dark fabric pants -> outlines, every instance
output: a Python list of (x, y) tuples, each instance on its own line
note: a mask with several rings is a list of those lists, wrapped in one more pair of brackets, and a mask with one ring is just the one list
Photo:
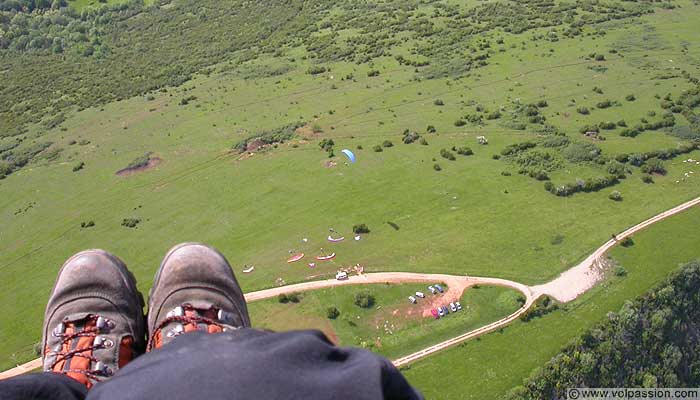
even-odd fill
[(219, 334), (191, 333), (183, 335), (164, 347), (135, 359), (108, 381), (95, 385), (88, 393), (82, 385), (65, 376), (51, 373), (38, 373), (0, 381), (0, 400), (36, 399), (78, 400), (139, 399), (207, 399), (247, 399), (262, 400), (293, 399), (317, 400), (366, 399), (422, 399), (421, 395), (411, 387), (397, 369), (387, 360), (366, 350), (334, 347), (320, 331), (302, 331), (283, 333), (274, 333), (242, 328), (234, 332)]

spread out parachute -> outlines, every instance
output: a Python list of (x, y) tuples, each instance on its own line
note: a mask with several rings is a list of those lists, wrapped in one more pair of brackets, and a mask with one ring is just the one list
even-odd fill
[(356, 162), (356, 158), (353, 152), (347, 149), (343, 149), (342, 152), (342, 153), (346, 155), (351, 162), (354, 163)]
[(302, 259), (305, 255), (304, 253), (300, 253), (298, 254), (297, 254), (288, 259), (287, 262), (290, 263), (296, 262)]

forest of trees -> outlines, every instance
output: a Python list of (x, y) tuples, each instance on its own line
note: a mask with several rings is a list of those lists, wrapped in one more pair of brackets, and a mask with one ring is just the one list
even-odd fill
[(635, 301), (628, 301), (618, 313), (609, 313), (607, 320), (583, 334), (541, 368), (537, 369), (523, 385), (515, 388), (509, 395), (509, 399), (546, 399), (563, 398), (567, 388), (584, 387), (606, 388), (615, 387), (700, 387), (700, 284), (700, 262), (691, 262), (672, 275), (662, 284)]

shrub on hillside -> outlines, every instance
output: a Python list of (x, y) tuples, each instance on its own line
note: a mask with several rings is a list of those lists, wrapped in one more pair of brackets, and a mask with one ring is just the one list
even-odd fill
[(586, 107), (582, 106), (577, 108), (577, 112), (582, 115), (588, 115), (590, 114), (590, 110)]
[(461, 147), (457, 149), (457, 153), (460, 155), (464, 155), (467, 156), (475, 154), (471, 148), (464, 146), (466, 147)]
[[(72, 169), (73, 172), (77, 172), (83, 169), (85, 165), (85, 163), (84, 162), (80, 162), (76, 164), (75, 164)], [(1, 174), (1, 170), (0, 172)]]
[(444, 148), (440, 150), (440, 156), (451, 161), (457, 160), (454, 154), (446, 149), (444, 149)]
[(582, 162), (591, 161), (597, 158), (601, 153), (601, 149), (594, 145), (590, 143), (578, 142), (574, 142), (569, 144), (563, 151), (563, 156), (569, 161), (573, 163), (578, 163)]
[(362, 291), (355, 294), (354, 299), (354, 304), (362, 308), (369, 308), (373, 306), (375, 302), (375, 297), (368, 291)]
[(282, 293), (278, 295), (278, 299), (279, 303), (285, 304), (289, 302), (289, 299), (286, 293)]
[(148, 152), (143, 155), (136, 158), (129, 163), (127, 167), (128, 169), (132, 169), (141, 168), (146, 166), (149, 164), (151, 157), (150, 157), (152, 153)]
[(621, 192), (615, 190), (610, 193), (608, 197), (612, 200), (615, 201), (621, 201), (623, 198)]
[(336, 308), (338, 307), (332, 306), (334, 307), (328, 307), (326, 310), (326, 315), (328, 319), (334, 320), (340, 315), (340, 311)]
[(389, 140), (384, 140), (382, 143), (382, 147), (389, 148), (389, 147), (393, 147), (393, 143)]
[(136, 228), (139, 223), (141, 222), (141, 218), (124, 218), (121, 224), (123, 226), (129, 228)]
[(362, 223), (363, 224), (358, 224), (353, 226), (353, 232), (356, 234), (363, 234), (370, 233), (370, 230), (366, 224)]
[(377, 145), (373, 146), (373, 151), (376, 152), (382, 152), (383, 150), (382, 146), (380, 145)]
[(442, 170), (441, 166), (437, 163), (436, 162), (433, 166), (433, 169), (436, 171), (440, 171)]
[(632, 238), (631, 237), (627, 237), (620, 242), (621, 246), (628, 248), (634, 245), (634, 242)]

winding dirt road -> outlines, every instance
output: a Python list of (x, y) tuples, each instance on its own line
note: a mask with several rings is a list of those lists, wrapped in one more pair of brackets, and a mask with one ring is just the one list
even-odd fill
[[(258, 291), (245, 294), (246, 301), (250, 302), (274, 297), (283, 293), (307, 291), (339, 286), (390, 283), (428, 283), (443, 282), (447, 284), (449, 292), (460, 296), (465, 289), (476, 284), (501, 286), (518, 290), (524, 295), (526, 300), (522, 307), (512, 314), (502, 319), (393, 361), (396, 366), (405, 365), (442, 350), (486, 333), (502, 328), (520, 317), (541, 295), (548, 295), (564, 303), (573, 300), (591, 288), (603, 278), (600, 266), (600, 259), (621, 240), (655, 223), (700, 204), (700, 196), (653, 217), (626, 230), (607, 242), (579, 264), (564, 272), (557, 278), (545, 284), (532, 287), (516, 282), (495, 278), (462, 276), (443, 274), (428, 274), (401, 272), (369, 273), (351, 277), (347, 280), (339, 281), (334, 279), (306, 282)], [(0, 372), (0, 379), (4, 379), (25, 373), (41, 367), (41, 359), (37, 359), (4, 372)]]

